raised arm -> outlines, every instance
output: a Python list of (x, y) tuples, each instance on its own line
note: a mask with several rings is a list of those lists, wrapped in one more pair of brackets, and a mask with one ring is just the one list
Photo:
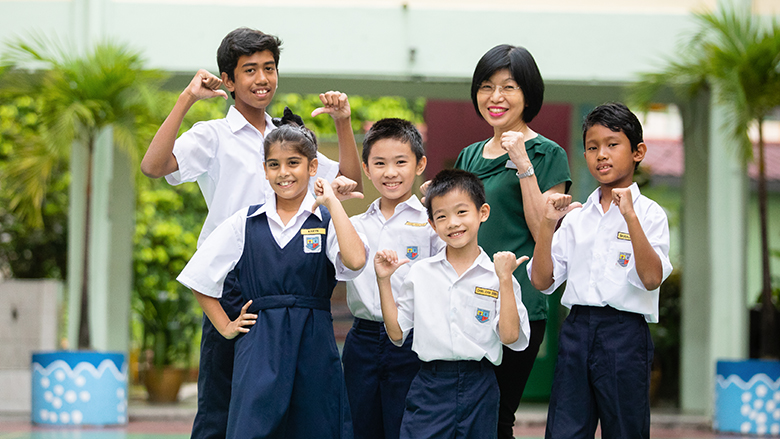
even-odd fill
[(558, 221), (572, 209), (582, 207), (579, 202), (571, 203), (571, 195), (559, 194), (554, 193), (545, 197), (544, 210), (544, 214), (539, 229), (539, 234), (536, 240), (534, 251), (532, 268), (530, 280), (535, 289), (542, 290), (546, 290), (553, 284), (554, 280), (553, 275), (552, 242), (554, 232)]
[(366, 259), (366, 253), (364, 244), (353, 225), (329, 183), (323, 178), (318, 178), (314, 186), (314, 192), (317, 197), (315, 203), (312, 207), (312, 211), (319, 205), (323, 205), (329, 210), (339, 246), (341, 260), (345, 267), (353, 271), (360, 270), (365, 265)]
[(651, 245), (638, 219), (635, 211), (633, 207), (633, 200), (630, 188), (612, 189), (612, 202), (618, 206), (627, 224), (635, 257), (635, 266), (640, 279), (647, 290), (653, 290), (659, 287), (663, 280), (663, 268), (660, 258)]
[(339, 150), (339, 174), (343, 175), (357, 183), (356, 191), (363, 192), (361, 163), (358, 153), (357, 147), (351, 124), (351, 109), (349, 105), (347, 94), (336, 91), (328, 91), (330, 92), (320, 94), (319, 97), (324, 106), (316, 109), (311, 113), (312, 117), (325, 113), (330, 114), (333, 118), (338, 138)]
[(218, 299), (205, 295), (194, 290), (192, 291), (204, 312), (211, 322), (221, 335), (227, 339), (232, 339), (241, 333), (246, 333), (250, 331), (249, 326), (256, 324), (257, 315), (246, 312), (253, 301), (249, 300), (242, 308), (240, 314), (235, 321), (231, 321), (220, 304)]
[(514, 291), (513, 280), (513, 273), (521, 264), (530, 258), (526, 256), (516, 259), (514, 253), (506, 251), (499, 252), (494, 255), (494, 264), (497, 276), (499, 277), (499, 287), (500, 315), (498, 323), (498, 330), (500, 339), (502, 343), (508, 345), (513, 343), (518, 340), (520, 333), (520, 323)]
[(399, 260), (395, 251), (386, 249), (378, 251), (375, 256), (374, 263), (380, 297), (381, 308), (387, 334), (390, 339), (395, 342), (400, 342), (403, 338), (403, 332), (398, 322), (398, 311), (392, 291), (391, 278), (392, 274), (402, 265), (409, 262), (409, 259)]
[[(518, 177), (522, 195), (524, 215), (529, 230), (535, 241), (538, 241), (538, 237), (541, 225), (544, 215), (544, 208), (546, 196), (554, 193), (563, 194), (565, 190), (566, 184), (561, 183), (542, 193), (538, 183), (537, 175), (535, 173), (529, 176)], [(501, 141), (502, 148), (507, 151), (512, 161), (518, 168), (518, 173), (521, 174), (525, 173), (532, 168), (532, 163), (525, 148), (524, 139), (524, 135), (519, 132), (510, 131), (502, 134)]]
[(201, 69), (196, 74), (186, 88), (180, 95), (170, 113), (156, 133), (141, 163), (141, 169), (144, 175), (151, 178), (159, 178), (178, 170), (178, 163), (173, 153), (174, 144), (179, 130), (186, 114), (196, 101), (218, 96), (228, 99), (226, 92), (220, 89), (222, 81), (217, 77), (205, 70)]

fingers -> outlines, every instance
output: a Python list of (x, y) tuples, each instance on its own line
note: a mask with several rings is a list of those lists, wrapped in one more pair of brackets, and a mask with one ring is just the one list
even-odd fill
[(320, 114), (326, 113), (330, 114), (334, 117), (346, 117), (350, 115), (350, 111), (348, 100), (348, 96), (344, 93), (337, 91), (329, 91), (319, 95), (320, 100), (324, 106), (314, 110), (311, 114), (312, 118)]
[(507, 151), (512, 147), (519, 144), (521, 145), (524, 144), (524, 136), (522, 132), (514, 131), (508, 131), (503, 133), (500, 140), (501, 140), (500, 146)]
[(429, 187), (431, 183), (431, 180), (427, 180), (419, 188), (421, 193), (424, 198), (426, 194)]

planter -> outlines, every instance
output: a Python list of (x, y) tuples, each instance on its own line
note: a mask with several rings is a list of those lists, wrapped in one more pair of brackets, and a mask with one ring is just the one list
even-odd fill
[(32, 422), (36, 424), (55, 425), (127, 425), (127, 361), (124, 353), (113, 352), (109, 353), (60, 351), (32, 354)]
[(718, 361), (715, 394), (715, 410), (712, 429), (723, 432), (732, 432), (745, 434), (774, 435), (780, 434), (780, 361), (764, 360), (746, 360), (742, 361)]
[(169, 403), (177, 401), (180, 388), (185, 378), (187, 371), (183, 369), (171, 367), (166, 367), (158, 368), (152, 367), (144, 373), (144, 383), (146, 387), (149, 401), (157, 403)]

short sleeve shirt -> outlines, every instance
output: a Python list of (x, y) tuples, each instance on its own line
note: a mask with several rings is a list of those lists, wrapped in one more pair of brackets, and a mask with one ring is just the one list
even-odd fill
[[(412, 349), (422, 361), (445, 360), (480, 360), (485, 357), (495, 365), (501, 364), (503, 348), (498, 331), (498, 325), (500, 313), (499, 280), (490, 257), (482, 250), (470, 268), (459, 276), (446, 257), (446, 249), (442, 249), (438, 254), (416, 263), (409, 271), (397, 296), (398, 322), (404, 336), (400, 342), (393, 342), (400, 345), (413, 327), (414, 333)], [(527, 313), (520, 298), (520, 284), (513, 278), (513, 290), (519, 318), (519, 336), (515, 342), (506, 346), (515, 351), (524, 350), (528, 345), (530, 329)]]
[(400, 259), (407, 258), (410, 262), (399, 267), (391, 278), (392, 289), (395, 294), (399, 291), (404, 278), (413, 264), (439, 252), (445, 245), (428, 222), (427, 211), (416, 196), (412, 194), (411, 198), (397, 205), (393, 215), (386, 221), (380, 209), (380, 198), (373, 202), (363, 214), (353, 216), (351, 220), (356, 230), (368, 239), (367, 243), (370, 248), (369, 263), (358, 277), (347, 283), (347, 302), (350, 310), (355, 317), (375, 321), (383, 321), (382, 312), (373, 260), (377, 251), (387, 249), (394, 250)]
[[(489, 256), (500, 251), (512, 251), (518, 256), (533, 256), (535, 243), (525, 220), (522, 194), (518, 179), (516, 166), (510, 161), (508, 153), (493, 159), (485, 159), (482, 154), (488, 139), (471, 145), (462, 150), (455, 164), (456, 168), (474, 173), (483, 183), (486, 193), (486, 200), (491, 208), (489, 219), (481, 225), (478, 236), (479, 244)], [(540, 190), (544, 192), (561, 183), (566, 183), (566, 192), (572, 183), (565, 150), (554, 142), (540, 135), (525, 142), (526, 150), (534, 168)], [(521, 286), (523, 303), (527, 309), (530, 321), (547, 319), (547, 298), (532, 286), (525, 270), (525, 265), (522, 265), (513, 273)]]
[[(198, 240), (198, 247), (217, 226), (241, 208), (264, 203), (268, 194), (272, 192), (266, 178), (263, 165), (264, 159), (263, 143), (266, 137), (275, 127), (270, 116), (266, 114), (266, 130), (262, 133), (249, 123), (235, 107), (231, 106), (225, 118), (196, 123), (192, 128), (180, 136), (174, 144), (173, 153), (178, 163), (178, 170), (165, 177), (172, 186), (187, 182), (197, 181), (208, 207), (209, 211)], [(318, 152), (318, 167), (317, 176), (332, 181), (338, 173), (338, 164)], [(316, 179), (312, 178), (310, 182), (310, 191)]]

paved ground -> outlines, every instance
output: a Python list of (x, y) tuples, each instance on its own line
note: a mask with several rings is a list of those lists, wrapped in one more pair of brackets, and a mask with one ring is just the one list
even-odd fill
[[(29, 414), (16, 414), (0, 413), (0, 439), (188, 439), (195, 412), (195, 398), (191, 385), (182, 391), (183, 400), (177, 404), (150, 404), (138, 399), (131, 399), (128, 409), (130, 422), (127, 426), (120, 428), (86, 428), (82, 429), (33, 427), (29, 421)], [(734, 439), (741, 436), (715, 434), (711, 430), (709, 418), (702, 416), (687, 415), (666, 411), (654, 411), (651, 420), (651, 436), (655, 438), (674, 438), (683, 439), (706, 438), (729, 438)], [(546, 417), (546, 404), (523, 404), (518, 411), (515, 432), (516, 437), (524, 439), (536, 439), (544, 437), (544, 425)]]

